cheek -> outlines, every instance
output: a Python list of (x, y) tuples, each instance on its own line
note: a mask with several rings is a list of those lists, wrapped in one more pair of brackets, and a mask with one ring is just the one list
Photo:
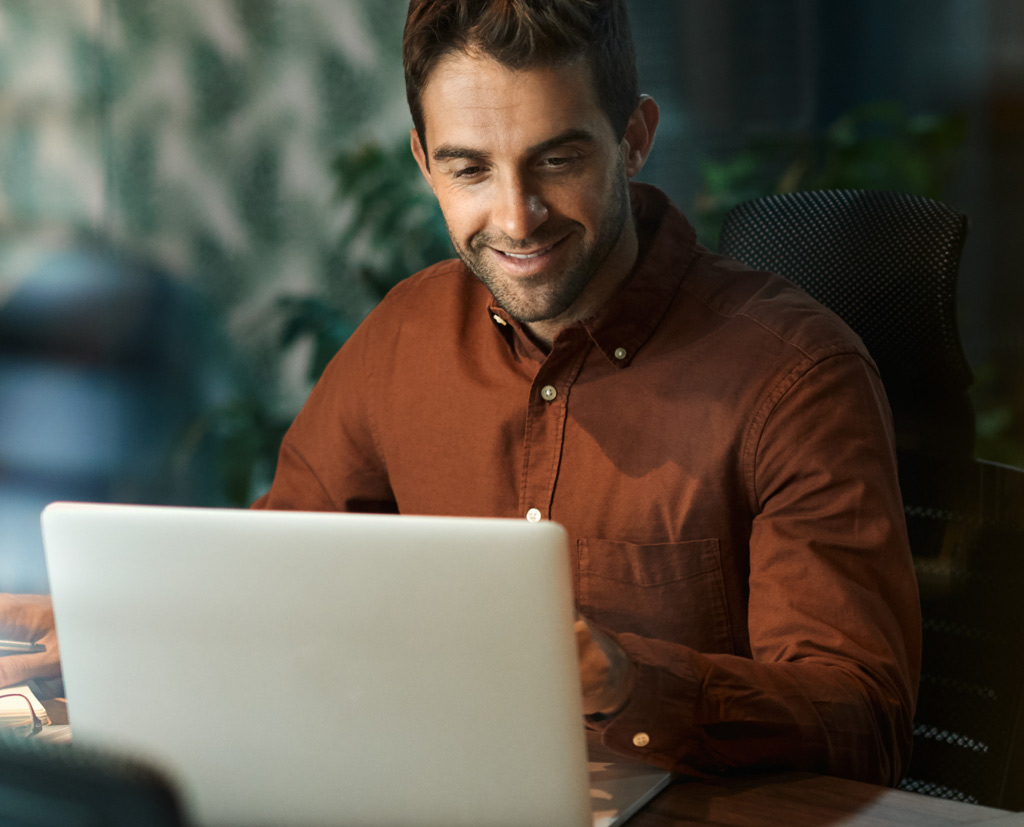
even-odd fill
[(467, 240), (486, 225), (486, 207), (481, 198), (464, 192), (452, 193), (437, 193), (439, 204), (450, 233), (460, 242)]
[(617, 187), (625, 185), (624, 176), (615, 174), (615, 165), (611, 163), (605, 166), (597, 165), (584, 174), (553, 189), (550, 194), (553, 204), (562, 214), (587, 224), (599, 223), (616, 191)]
[(553, 211), (586, 227), (591, 231), (595, 231), (602, 225), (604, 216), (609, 202), (609, 190), (605, 181), (596, 181), (586, 185), (576, 186), (562, 193), (557, 202), (552, 204)]

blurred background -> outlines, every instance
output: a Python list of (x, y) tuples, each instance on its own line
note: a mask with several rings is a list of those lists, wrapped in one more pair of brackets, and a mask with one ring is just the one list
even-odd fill
[[(268, 487), (280, 438), (327, 359), (393, 283), (450, 252), (442, 221), (410, 157), (400, 55), (405, 0), (0, 0), (0, 591), (46, 591), (37, 514), (51, 499), (245, 506)], [(643, 179), (665, 188), (714, 248), (721, 216), (734, 203), (771, 192), (835, 186), (898, 189), (936, 197), (967, 213), (972, 224), (960, 274), (961, 334), (974, 371), (978, 457), (1024, 466), (1024, 5), (1017, 0), (631, 0), (642, 86), (663, 105), (659, 138)]]

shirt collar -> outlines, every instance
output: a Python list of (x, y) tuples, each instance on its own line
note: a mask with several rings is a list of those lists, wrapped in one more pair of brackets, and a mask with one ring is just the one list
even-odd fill
[(614, 365), (626, 367), (654, 331), (666, 312), (696, 251), (696, 233), (682, 214), (661, 191), (651, 185), (632, 183), (630, 188), (640, 248), (633, 270), (599, 315), (583, 325), (597, 346)]
[[(572, 327), (582, 327), (611, 364), (624, 369), (653, 333), (666, 311), (697, 251), (696, 233), (684, 216), (659, 189), (647, 184), (630, 183), (630, 192), (639, 241), (638, 257), (631, 273), (597, 316)], [(515, 354), (543, 362), (546, 355), (530, 338), (520, 324), (492, 301), (487, 308), (495, 327)], [(556, 345), (563, 335), (576, 336), (567, 330), (556, 339)]]

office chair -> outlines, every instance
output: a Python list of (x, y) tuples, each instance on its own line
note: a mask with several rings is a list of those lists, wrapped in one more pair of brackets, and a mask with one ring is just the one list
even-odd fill
[(952, 799), (1014, 809), (1024, 809), (1024, 714), (1021, 709), (1024, 678), (1024, 602), (1017, 593), (1024, 580), (1024, 471), (973, 458), (974, 420), (968, 390), (973, 376), (961, 347), (956, 318), (956, 279), (967, 226), (966, 216), (934, 200), (903, 193), (855, 190), (825, 190), (769, 196), (738, 205), (726, 215), (720, 237), (720, 252), (756, 268), (781, 273), (838, 314), (859, 334), (877, 364), (893, 410), (901, 488), (921, 595), (924, 628), (922, 678), (914, 731), (914, 752), (901, 788)]
[(973, 377), (961, 346), (956, 317), (956, 285), (960, 256), (968, 229), (966, 216), (934, 200), (903, 193), (856, 190), (824, 190), (768, 196), (735, 206), (725, 217), (720, 237), (720, 251), (753, 267), (782, 274), (842, 317), (864, 342), (878, 366), (892, 406), (899, 446), (929, 453), (972, 455), (974, 444), (974, 418), (967, 392)]

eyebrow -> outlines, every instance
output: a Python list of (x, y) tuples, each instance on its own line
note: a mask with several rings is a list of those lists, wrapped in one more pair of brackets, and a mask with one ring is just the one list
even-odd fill
[[(590, 131), (580, 128), (570, 128), (527, 149), (527, 155), (536, 155), (566, 144), (575, 142), (588, 143), (594, 143), (596, 139)], [(488, 152), (450, 145), (442, 145), (435, 149), (431, 156), (434, 161), (440, 161), (460, 159), (485, 159), (490, 156)]]

